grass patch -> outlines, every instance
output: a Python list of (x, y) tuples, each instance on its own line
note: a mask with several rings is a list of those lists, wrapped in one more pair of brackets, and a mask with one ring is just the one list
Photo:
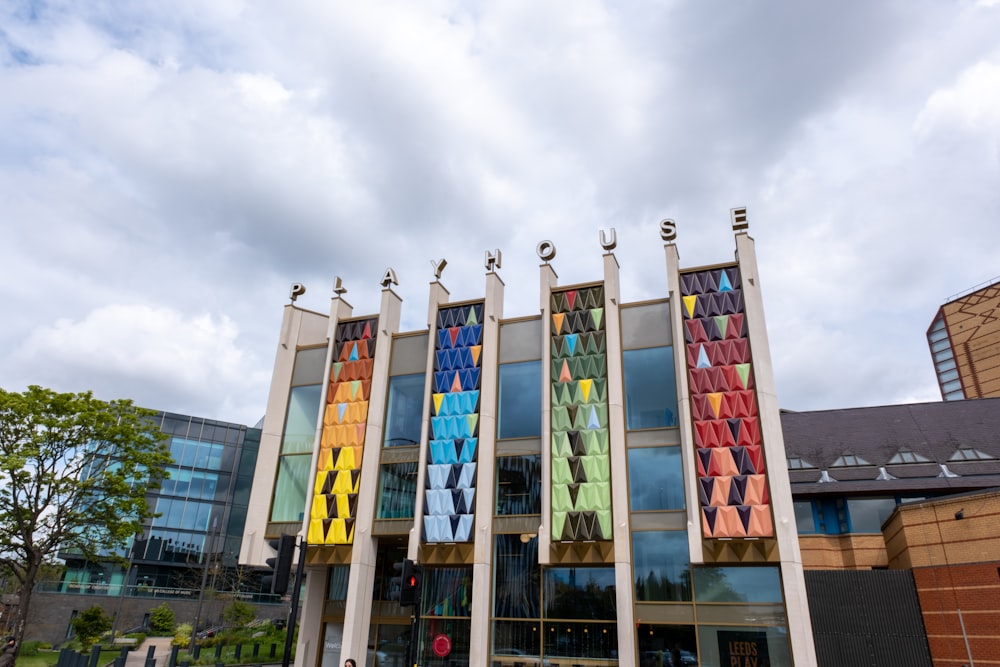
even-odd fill
[[(40, 650), (35, 656), (19, 656), (14, 667), (53, 667), (58, 663), (59, 651), (54, 651)], [(106, 665), (112, 662), (121, 652), (116, 650), (114, 651), (101, 651), (98, 665)]]

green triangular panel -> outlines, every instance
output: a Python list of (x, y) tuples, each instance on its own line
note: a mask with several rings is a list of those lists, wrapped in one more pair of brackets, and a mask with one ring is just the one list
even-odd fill
[(570, 441), (569, 435), (564, 432), (553, 432), (552, 437), (552, 457), (567, 457), (573, 455), (572, 447)]
[(748, 387), (748, 383), (750, 371), (750, 366), (749, 362), (744, 364), (736, 364), (735, 367), (736, 371), (739, 376), (744, 388)]
[(568, 484), (575, 482), (569, 463), (569, 459), (563, 458), (553, 458), (552, 463), (552, 484)]
[(600, 330), (604, 327), (602, 326), (603, 320), (603, 308), (594, 308), (590, 310), (590, 314), (593, 320), (595, 325), (595, 329)]

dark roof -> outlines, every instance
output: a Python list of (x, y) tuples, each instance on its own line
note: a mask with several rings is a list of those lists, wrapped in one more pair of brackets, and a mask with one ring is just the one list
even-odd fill
[[(839, 493), (850, 491), (866, 492), (883, 491), (894, 492), (932, 490), (955, 492), (998, 485), (1000, 481), (1000, 398), (981, 399), (806, 412), (781, 412), (781, 418), (786, 454), (789, 459), (797, 458), (815, 467), (808, 469), (790, 469), (793, 493), (835, 493), (834, 484), (818, 483), (824, 469), (832, 479), (851, 484), (849, 488), (841, 487)], [(951, 460), (959, 449), (970, 450), (989, 456), (992, 460)], [(915, 463), (888, 463), (899, 452), (909, 452), (928, 461)], [(869, 465), (833, 466), (844, 455), (853, 455)], [(878, 481), (881, 466), (897, 480)], [(958, 477), (941, 476), (941, 463)]]

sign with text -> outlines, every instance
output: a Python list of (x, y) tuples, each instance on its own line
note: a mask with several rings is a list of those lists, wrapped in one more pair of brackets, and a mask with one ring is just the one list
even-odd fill
[(725, 667), (765, 667), (770, 665), (766, 632), (760, 631), (742, 630), (738, 631), (721, 631), (717, 633), (720, 658), (720, 666)]

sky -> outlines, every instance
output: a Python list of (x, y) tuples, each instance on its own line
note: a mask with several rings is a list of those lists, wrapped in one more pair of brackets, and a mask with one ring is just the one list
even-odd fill
[(682, 268), (732, 261), (735, 247), (728, 211), (746, 205), (757, 254), (779, 402), (787, 410), (814, 410), (941, 400), (924, 334), (947, 298), (1000, 276), (1000, 0), (680, 1), (339, 2), (204, 0), (62, 1), (0, 0), (0, 387), (13, 392), (34, 384), (111, 399), (127, 397), (146, 407), (254, 425), (263, 416), (282, 315), (293, 282), (307, 286), (297, 305), (327, 313), (334, 278), (340, 276), (356, 315), (378, 313), (382, 275), (393, 267), (403, 301), (402, 330), (425, 328), (432, 260), (448, 259), (441, 279), (455, 302), (485, 294), (484, 252), (501, 249), (506, 317), (538, 314), (538, 242), (552, 241), (560, 285), (601, 279), (600, 231), (615, 228), (624, 302), (665, 297), (668, 288), (659, 220), (674, 218)]

